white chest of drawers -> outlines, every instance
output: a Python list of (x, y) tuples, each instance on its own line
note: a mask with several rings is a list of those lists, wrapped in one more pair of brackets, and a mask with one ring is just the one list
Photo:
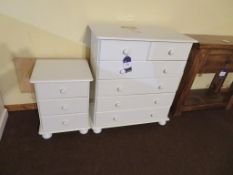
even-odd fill
[(78, 130), (83, 134), (87, 133), (90, 127), (89, 114), (89, 85), (93, 78), (86, 60), (73, 60), (75, 59), (57, 60), (53, 59), (49, 60), (42, 59), (36, 61), (30, 82), (34, 84), (40, 120), (40, 125), (39, 134), (41, 134), (43, 138), (47, 139), (51, 137), (53, 133), (64, 132)]
[(152, 27), (132, 27), (112, 25), (90, 25), (91, 33), (91, 62), (92, 68), (95, 78), (95, 86), (93, 98), (92, 113), (93, 111), (92, 119), (93, 129), (95, 133), (100, 133), (102, 128), (107, 128), (146, 123), (157, 122), (163, 125), (169, 120), (168, 115), (173, 99), (183, 73), (184, 68), (192, 45), (195, 40), (176, 32), (162, 28)]

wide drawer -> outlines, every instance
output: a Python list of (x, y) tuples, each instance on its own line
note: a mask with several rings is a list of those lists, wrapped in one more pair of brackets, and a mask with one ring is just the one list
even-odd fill
[(111, 127), (122, 126), (138, 124), (156, 122), (161, 122), (169, 120), (168, 117), (169, 108), (167, 107), (162, 108), (154, 109), (155, 108), (136, 110), (132, 110), (117, 112), (108, 112), (96, 113), (95, 118), (95, 127), (106, 127), (104, 128)]
[(47, 117), (43, 116), (41, 116), (41, 119), (43, 131), (48, 132), (60, 132), (76, 130), (90, 128), (90, 124), (88, 116), (88, 114), (73, 114), (71, 115), (67, 115), (51, 116)]
[(61, 98), (80, 97), (88, 97), (89, 95), (89, 82), (86, 82), (82, 81), (84, 82), (80, 82), (62, 83), (41, 83), (35, 84), (36, 92), (38, 100), (39, 99), (46, 99)]
[(98, 80), (97, 83), (97, 95), (98, 97), (111, 96), (132, 95), (147, 94), (159, 93), (163, 93), (176, 92), (178, 86), (180, 81), (181, 77), (167, 77), (169, 78), (155, 79), (129, 79), (109, 80)]
[(123, 67), (123, 63), (120, 61), (103, 61), (99, 63), (99, 71), (98, 78), (101, 79), (112, 79), (133, 78), (156, 78), (160, 77), (177, 76), (181, 76), (183, 73), (184, 68), (186, 64), (186, 61), (138, 61), (132, 62), (132, 71), (127, 73), (126, 74)]
[(192, 43), (180, 43), (162, 42), (152, 42), (150, 51), (149, 56), (149, 60), (187, 60), (190, 51), (192, 46)]
[(87, 113), (88, 111), (89, 99), (87, 98), (75, 98), (73, 99), (63, 99), (49, 100), (45, 100), (39, 101), (39, 106), (40, 114), (43, 115), (57, 115), (64, 114), (83, 113)]
[(138, 95), (126, 96), (106, 97), (100, 97), (96, 99), (96, 107), (95, 111), (97, 112), (114, 111), (124, 110), (133, 109), (152, 108), (157, 108), (167, 106), (171, 106), (172, 103), (174, 98), (175, 93), (164, 93), (160, 94), (156, 94)]
[(123, 60), (125, 56), (129, 56), (133, 59), (131, 60), (146, 60), (147, 58), (150, 45), (150, 42), (138, 41), (125, 41), (107, 40), (102, 40), (101, 43), (100, 47), (100, 51), (99, 60), (118, 60), (122, 61)]

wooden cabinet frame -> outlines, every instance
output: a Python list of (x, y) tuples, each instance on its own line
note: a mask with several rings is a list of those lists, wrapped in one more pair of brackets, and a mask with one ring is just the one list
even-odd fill
[[(199, 92), (191, 89), (193, 83), (197, 74), (202, 73), (218, 73), (222, 68), (226, 68), (228, 72), (233, 72), (233, 36), (221, 36), (199, 35), (188, 35), (191, 37), (199, 41), (200, 43), (194, 44), (187, 63), (183, 76), (172, 107), (172, 114), (176, 116), (181, 115), (183, 111), (188, 111), (204, 109), (211, 108), (224, 107), (227, 109), (233, 109), (233, 82), (224, 97), (219, 94), (219, 98), (224, 98), (224, 101), (211, 101), (211, 97), (209, 97), (203, 93), (200, 89)], [(198, 93), (201, 95), (205, 96), (206, 103), (198, 104), (191, 103), (189, 98), (191, 93)]]

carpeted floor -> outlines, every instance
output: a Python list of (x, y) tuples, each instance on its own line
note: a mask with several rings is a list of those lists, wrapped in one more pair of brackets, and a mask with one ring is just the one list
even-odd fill
[(7, 124), (0, 146), (0, 175), (233, 175), (233, 111), (226, 112), (222, 110), (205, 110), (187, 113), (182, 117), (174, 118), (165, 126), (160, 126), (157, 124), (148, 124), (103, 130), (101, 134), (94, 134), (91, 130), (87, 135), (82, 135), (78, 132), (74, 132), (54, 134), (52, 138), (48, 140), (44, 140), (37, 134), (39, 123), (37, 111), (33, 111), (11, 112)]

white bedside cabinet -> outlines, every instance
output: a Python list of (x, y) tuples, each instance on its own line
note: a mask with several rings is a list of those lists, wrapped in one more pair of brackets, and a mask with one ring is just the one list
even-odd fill
[(87, 133), (90, 128), (89, 113), (89, 89), (90, 83), (93, 79), (88, 64), (86, 60), (66, 59), (65, 60), (55, 59), (40, 59), (36, 61), (30, 81), (30, 82), (34, 84), (40, 120), (40, 124), (39, 133), (45, 140), (51, 137), (53, 133), (64, 132), (78, 130), (83, 134)]
[(134, 27), (115, 25), (104, 25), (98, 24), (90, 26), (91, 32), (91, 64), (95, 79), (95, 85), (92, 109), (93, 113), (92, 118), (93, 129), (95, 133), (100, 133), (103, 128), (107, 128), (123, 126), (146, 123), (157, 122), (164, 126), (169, 119), (168, 114), (185, 67), (192, 44), (196, 41), (186, 36), (171, 30), (155, 27)]

